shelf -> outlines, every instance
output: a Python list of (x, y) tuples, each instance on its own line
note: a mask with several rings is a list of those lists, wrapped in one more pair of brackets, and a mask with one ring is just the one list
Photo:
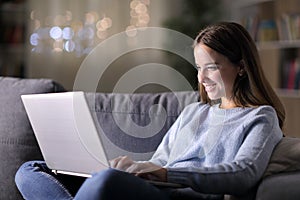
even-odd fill
[(0, 38), (0, 72), (2, 76), (8, 76), (23, 77), (24, 75), (26, 59), (26, 54), (25, 56), (26, 48), (25, 41), (28, 16), (29, 11), (28, 9), (28, 5), (26, 0), (14, 0), (10, 1), (0, 2), (0, 31), (1, 29)]
[(280, 97), (296, 98), (299, 98), (300, 100), (300, 90), (295, 90), (285, 89), (281, 89), (279, 88), (275, 90)]
[(18, 44), (8, 44), (10, 45), (4, 44), (0, 44), (0, 53), (4, 53), (3, 52), (11, 54), (20, 54), (24, 52), (25, 45), (22, 43)]
[(244, 25), (251, 35), (256, 41), (256, 45), (259, 51), (261, 61), (263, 69), (267, 78), (284, 105), (286, 112), (286, 126), (287, 128), (285, 134), (289, 136), (295, 136), (300, 137), (299, 131), (300, 127), (299, 119), (300, 103), (300, 90), (293, 88), (298, 88), (300, 85), (300, 29), (300, 8), (299, 6), (300, 0), (235, 0), (235, 16), (237, 17), (237, 21)]
[(3, 13), (22, 13), (26, 12), (25, 7), (25, 3), (18, 3), (20, 4), (14, 3), (2, 3), (4, 4), (0, 6), (0, 12)]
[(300, 40), (282, 40), (280, 41), (273, 41), (263, 42), (259, 42), (258, 41), (257, 46), (259, 50), (276, 49), (293, 48), (300, 48)]
[(252, 6), (258, 4), (269, 2), (274, 2), (274, 0), (241, 0), (237, 2), (236, 1), (235, 7), (239, 7), (237, 8)]

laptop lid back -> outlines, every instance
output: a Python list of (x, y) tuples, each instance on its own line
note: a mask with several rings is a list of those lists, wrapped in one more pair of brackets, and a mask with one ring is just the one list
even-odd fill
[(48, 167), (53, 170), (63, 173), (67, 173), (77, 175), (89, 175), (93, 173), (109, 167), (109, 163), (107, 159), (106, 154), (99, 136), (97, 130), (94, 119), (96, 118), (90, 111), (83, 92), (67, 92), (63, 93), (56, 93), (40, 94), (22, 95), (22, 99), (28, 116), (42, 153)]

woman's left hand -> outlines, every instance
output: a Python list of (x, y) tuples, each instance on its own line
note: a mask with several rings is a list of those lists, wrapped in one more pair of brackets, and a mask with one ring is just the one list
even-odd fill
[(138, 173), (136, 173), (136, 176), (149, 180), (158, 181), (167, 182), (167, 169), (156, 166), (156, 168), (150, 171), (151, 170), (143, 171), (142, 171)]
[(167, 171), (166, 169), (154, 164), (151, 162), (147, 161), (143, 161), (137, 162), (130, 159), (129, 157), (125, 156), (121, 156), (119, 157), (114, 159), (110, 161), (111, 167), (120, 170), (133, 174), (134, 174), (139, 177), (149, 180), (158, 181), (162, 181), (166, 182), (167, 180)]

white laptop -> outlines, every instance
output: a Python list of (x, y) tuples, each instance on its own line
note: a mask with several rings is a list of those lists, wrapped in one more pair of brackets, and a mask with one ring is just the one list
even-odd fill
[[(106, 152), (102, 145), (101, 138), (98, 133), (96, 125), (96, 118), (95, 113), (91, 113), (85, 98), (84, 92), (65, 92), (63, 93), (31, 94), (21, 96), (26, 111), (43, 156), (47, 165), (53, 172), (86, 177), (90, 177), (94, 173), (110, 167)], [(183, 187), (180, 185), (171, 183), (157, 182), (155, 180), (154, 184), (171, 187)]]
[(103, 147), (94, 122), (94, 119), (89, 109), (83, 92), (67, 92), (63, 93), (54, 93), (42, 94), (22, 95), (21, 97), (34, 132), (43, 156), (48, 167), (58, 173), (63, 173), (84, 176), (89, 176), (93, 173), (109, 167), (109, 163), (107, 159), (105, 151)]

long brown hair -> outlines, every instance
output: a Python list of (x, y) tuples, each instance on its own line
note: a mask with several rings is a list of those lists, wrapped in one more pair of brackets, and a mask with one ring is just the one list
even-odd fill
[[(245, 28), (239, 24), (232, 22), (221, 22), (217, 24), (208, 26), (199, 33), (195, 40), (194, 46), (200, 43), (209, 47), (219, 53), (227, 57), (230, 61), (243, 69), (245, 73), (241, 76), (237, 76), (233, 88), (233, 101), (239, 106), (245, 107), (250, 106), (270, 105), (276, 110), (280, 127), (283, 128), (285, 117), (285, 110), (283, 105), (268, 81), (267, 80), (263, 72), (258, 52), (255, 43)], [(199, 84), (199, 89), (202, 103), (212, 103), (203, 87), (202, 84)]]

